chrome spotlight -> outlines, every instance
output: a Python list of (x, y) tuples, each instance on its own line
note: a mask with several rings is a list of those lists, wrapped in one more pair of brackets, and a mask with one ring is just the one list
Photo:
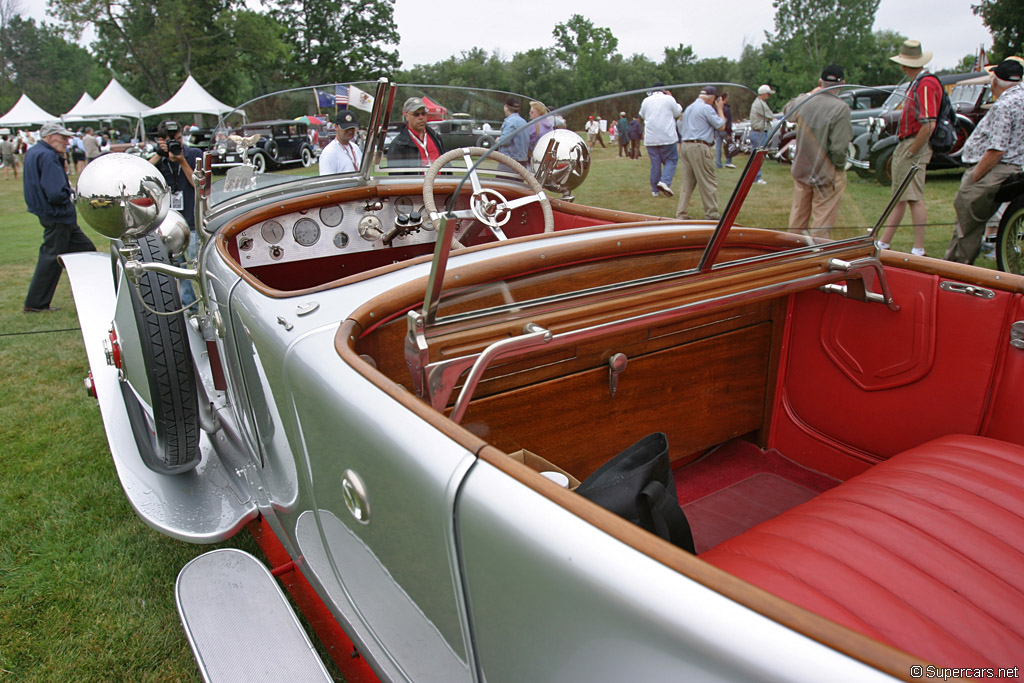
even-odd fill
[(532, 159), (535, 176), (546, 189), (562, 193), (564, 200), (573, 201), (571, 192), (585, 180), (590, 168), (590, 155), (588, 146), (579, 135), (569, 129), (555, 129), (540, 138), (534, 150)]
[(113, 153), (99, 157), (85, 168), (77, 183), (77, 207), (84, 220), (101, 234), (111, 239), (137, 238), (148, 233), (163, 221), (168, 212), (170, 195), (163, 177), (153, 164), (140, 157), (123, 153)]

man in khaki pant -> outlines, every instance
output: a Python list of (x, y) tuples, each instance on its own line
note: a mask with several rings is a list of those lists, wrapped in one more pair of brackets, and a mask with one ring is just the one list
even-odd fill
[(963, 146), (961, 159), (969, 166), (963, 175), (961, 185), (954, 202), (957, 217), (952, 238), (944, 259), (971, 265), (978, 256), (987, 221), (997, 211), (995, 196), (1004, 181), (1019, 171), (1024, 163), (1024, 66), (1015, 58), (1009, 58), (991, 69), (991, 92), (996, 101)]
[(704, 209), (704, 219), (716, 220), (720, 218), (717, 201), (717, 181), (714, 164), (714, 138), (716, 130), (725, 130), (723, 103), (714, 86), (704, 86), (695, 100), (684, 111), (681, 132), (681, 145), (680, 164), (682, 183), (676, 217), (682, 220), (690, 219), (687, 208), (695, 187), (699, 188)]
[(840, 203), (846, 186), (845, 166), (848, 147), (853, 137), (850, 109), (833, 91), (815, 92), (845, 83), (843, 69), (836, 65), (828, 65), (823, 71), (817, 88), (795, 111), (791, 119), (797, 122), (796, 154), (791, 171), (794, 182), (794, 193), (790, 218), (790, 231), (804, 233), (808, 231), (814, 236), (828, 237), (837, 217)]

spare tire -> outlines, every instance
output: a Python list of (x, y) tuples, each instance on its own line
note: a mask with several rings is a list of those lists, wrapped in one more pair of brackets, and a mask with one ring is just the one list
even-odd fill
[[(121, 286), (128, 286), (140, 343), (141, 359), (146, 370), (152, 413), (151, 417), (128, 382), (122, 380), (121, 387), (133, 433), (144, 463), (153, 471), (164, 474), (176, 474), (194, 469), (200, 460), (198, 406), (195, 371), (189, 345), (186, 320), (183, 314), (161, 315), (181, 308), (178, 280), (167, 275), (145, 271), (137, 287), (126, 281)], [(138, 241), (141, 261), (170, 264), (170, 259), (157, 236), (150, 235)]]

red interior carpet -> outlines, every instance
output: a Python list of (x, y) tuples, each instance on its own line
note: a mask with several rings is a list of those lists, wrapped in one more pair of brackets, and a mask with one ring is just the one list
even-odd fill
[(679, 499), (691, 527), (697, 552), (702, 552), (825, 491), (838, 485), (840, 481), (793, 463), (775, 451), (762, 451), (755, 444), (735, 439), (695, 462), (676, 470), (674, 474)]

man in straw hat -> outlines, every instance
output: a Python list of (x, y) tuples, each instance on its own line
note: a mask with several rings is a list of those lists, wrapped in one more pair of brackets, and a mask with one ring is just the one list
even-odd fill
[(923, 50), (919, 41), (907, 40), (902, 45), (899, 53), (889, 59), (899, 64), (906, 77), (911, 81), (903, 106), (898, 131), (899, 142), (892, 156), (892, 185), (894, 194), (914, 164), (921, 168), (890, 216), (877, 244), (882, 248), (888, 249), (909, 203), (914, 233), (913, 255), (925, 255), (924, 245), (927, 216), (923, 195), (926, 167), (932, 153), (929, 143), (942, 98), (942, 86), (938, 79), (923, 68), (932, 60), (932, 52)]
[(962, 161), (968, 165), (954, 202), (957, 217), (952, 238), (945, 254), (946, 260), (971, 264), (978, 256), (987, 221), (996, 211), (995, 195), (1004, 181), (1019, 171), (1024, 163), (1024, 68), (1019, 57), (1011, 57), (997, 65), (985, 68), (992, 74), (991, 91), (996, 101), (963, 146)]

